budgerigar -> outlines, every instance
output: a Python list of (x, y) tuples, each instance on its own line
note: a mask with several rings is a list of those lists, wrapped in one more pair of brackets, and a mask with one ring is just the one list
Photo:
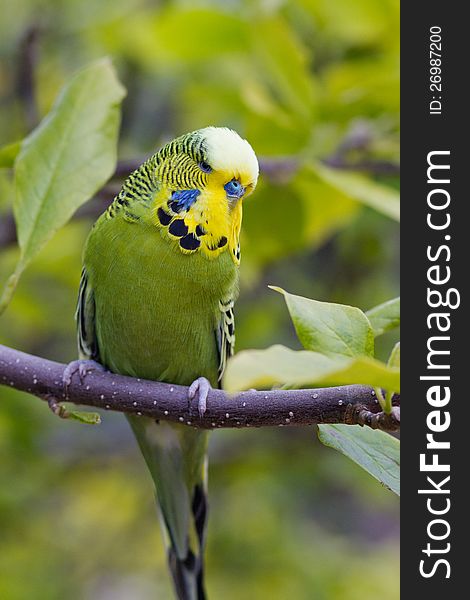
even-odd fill
[[(250, 144), (229, 128), (207, 127), (181, 136), (167, 144), (128, 177), (113, 203), (94, 225), (86, 244), (77, 313), (80, 358), (96, 361), (110, 371), (131, 376), (190, 386), (189, 396), (197, 396), (199, 411), (204, 412), (209, 385), (218, 386), (227, 358), (233, 351), (234, 337), (233, 304), (238, 292), (239, 238), (242, 216), (242, 199), (254, 190), (258, 177), (258, 161)], [(176, 425), (135, 415), (129, 420), (154, 482), (168, 544), (168, 560), (177, 596), (182, 600), (200, 600), (204, 598), (203, 561), (207, 512), (206, 489), (206, 460), (207, 432), (183, 425)]]

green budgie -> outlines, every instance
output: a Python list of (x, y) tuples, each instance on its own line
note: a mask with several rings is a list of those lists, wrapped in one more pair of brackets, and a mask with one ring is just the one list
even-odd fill
[[(233, 304), (238, 292), (239, 238), (242, 216), (242, 199), (252, 192), (256, 185), (259, 171), (257, 158), (250, 144), (229, 128), (208, 127), (179, 137), (166, 145), (130, 175), (110, 207), (96, 222), (86, 243), (77, 312), (80, 361), (71, 364), (66, 375), (66, 383), (78, 368), (82, 373), (91, 365), (82, 360), (95, 361), (111, 372), (189, 386), (188, 399), (196, 401), (200, 414), (204, 414), (209, 386), (218, 386), (227, 358), (233, 352), (234, 336)], [(168, 561), (179, 600), (201, 600), (205, 597), (203, 581), (203, 556), (207, 515), (206, 486), (206, 460), (207, 432), (183, 425), (168, 424), (135, 415), (129, 420), (154, 482), (168, 544)]]

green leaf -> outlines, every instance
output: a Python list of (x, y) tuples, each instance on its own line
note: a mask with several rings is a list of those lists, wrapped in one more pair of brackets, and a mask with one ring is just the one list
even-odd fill
[(315, 169), (320, 177), (351, 197), (371, 207), (396, 221), (400, 221), (400, 204), (399, 193), (392, 188), (382, 185), (359, 173), (353, 173), (330, 168), (317, 162)]
[(302, 387), (322, 385), (326, 386), (360, 384), (399, 391), (400, 385), (399, 370), (388, 366), (377, 360), (366, 356), (350, 358), (336, 356), (332, 357), (310, 351), (295, 351), (281, 345), (275, 345), (263, 350), (246, 350), (238, 353), (229, 360), (223, 378), (223, 388), (230, 392), (253, 388), (267, 388), (275, 386)]
[(13, 168), (15, 160), (20, 150), (22, 141), (18, 141), (9, 144), (0, 148), (0, 168)]
[[(390, 355), (388, 362), (388, 366), (394, 368), (400, 368), (400, 342), (397, 342), (394, 347)], [(395, 390), (391, 389), (387, 389), (385, 396), (385, 400), (383, 406), (383, 410), (388, 414), (390, 414), (392, 410), (392, 400)], [(380, 400), (379, 394), (377, 394), (378, 399)], [(379, 390), (376, 390), (376, 394), (379, 391)], [(380, 395), (382, 396), (381, 391), (380, 391)]]
[(267, 89), (275, 90), (273, 97), (280, 100), (290, 114), (298, 116), (308, 121), (312, 116), (316, 98), (314, 83), (314, 79), (311, 74), (310, 63), (311, 58), (307, 49), (295, 35), (283, 17), (271, 15), (262, 17), (251, 20), (252, 46), (253, 63), (258, 66), (258, 82), (268, 84)]
[(237, 14), (218, 10), (214, 8), (191, 7), (183, 8), (169, 5), (161, 10), (151, 11), (136, 11), (119, 20), (108, 19), (88, 33), (93, 39), (94, 43), (105, 44), (109, 52), (120, 55), (124, 54), (148, 69), (154, 74), (159, 67), (172, 65), (173, 77), (186, 63), (195, 64), (199, 70), (204, 61), (215, 61), (222, 55), (243, 51), (249, 43), (249, 33), (246, 22)]
[[(245, 264), (260, 266), (308, 248), (313, 248), (325, 242), (335, 231), (348, 225), (359, 208), (358, 203), (323, 181), (310, 169), (304, 167), (294, 175), (285, 176), (285, 180), (270, 182), (265, 178), (261, 180), (256, 190), (256, 198), (244, 205), (243, 226), (243, 248)], [(257, 146), (274, 145), (264, 133), (253, 133), (255, 138), (261, 138)], [(261, 120), (257, 117), (252, 120), (258, 126)], [(286, 210), (286, 198), (289, 198), (288, 210)], [(272, 231), (277, 231), (274, 237)]]
[(85, 424), (95, 425), (101, 423), (101, 419), (99, 414), (97, 413), (82, 411), (67, 411), (67, 418), (73, 419)]
[(13, 293), (22, 271), (58, 229), (68, 221), (77, 208), (87, 201), (107, 180), (115, 170), (120, 113), (120, 103), (125, 93), (109, 60), (104, 58), (78, 72), (64, 88), (50, 113), (24, 141), (15, 163), (16, 189), (14, 211), (21, 254), (15, 271), (7, 283), (0, 305), (0, 312), (6, 307)]
[(356, 425), (323, 425), (319, 426), (319, 438), (323, 444), (339, 451), (355, 462), (394, 493), (400, 496), (400, 445), (399, 441), (387, 433)]
[(303, 207), (302, 224), (309, 239), (317, 243), (321, 243), (330, 236), (336, 230), (347, 226), (360, 207), (356, 201), (347, 194), (339, 190), (318, 176), (314, 168), (310, 164), (302, 166), (293, 182), (293, 186), (301, 196)]
[(400, 390), (400, 370), (389, 366), (379, 360), (368, 357), (357, 357), (348, 361), (342, 366), (331, 372), (326, 374), (315, 383), (332, 386), (337, 385), (346, 385), (359, 384), (382, 388), (386, 390), (393, 390), (398, 393)]
[(365, 355), (374, 356), (374, 338), (372, 328), (366, 315), (358, 308), (346, 305), (318, 301), (291, 294), (278, 287), (268, 286), (272, 289), (284, 295), (285, 300), (299, 339), (305, 349), (329, 355), (351, 357)]
[(397, 342), (394, 347), (391, 353), (387, 364), (391, 367), (396, 368), (400, 368), (400, 342)]
[[(240, 51), (247, 42), (248, 33), (242, 19), (235, 13), (202, 8), (190, 8), (183, 10), (170, 7), (166, 10), (157, 13), (151, 21), (155, 38), (153, 42), (157, 50), (161, 50), (163, 57), (159, 59), (194, 61), (205, 60), (212, 60), (221, 52), (226, 53)], [(194, 34), (197, 30), (198, 43), (195, 43)]]
[(371, 324), (374, 331), (374, 336), (376, 337), (400, 325), (400, 297), (388, 301), (373, 308), (366, 312), (366, 314)]

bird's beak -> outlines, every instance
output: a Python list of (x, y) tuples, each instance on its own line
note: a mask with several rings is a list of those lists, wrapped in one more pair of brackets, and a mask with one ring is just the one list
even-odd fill
[(236, 193), (231, 194), (227, 194), (227, 197), (232, 204), (235, 204), (245, 195), (246, 189), (244, 186), (240, 186)]

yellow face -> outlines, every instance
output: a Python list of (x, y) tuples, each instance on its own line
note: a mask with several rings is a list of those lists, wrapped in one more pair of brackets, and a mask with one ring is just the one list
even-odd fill
[(234, 262), (238, 264), (240, 256), (239, 238), (242, 216), (242, 200), (255, 189), (258, 175), (258, 164), (251, 146), (234, 132), (223, 128), (208, 128), (194, 133), (202, 138), (199, 148), (199, 153), (189, 153), (187, 149), (194, 150), (194, 141), (190, 138), (182, 138), (182, 151), (171, 154), (163, 159), (157, 170), (156, 175), (163, 185), (155, 198), (153, 214), (155, 223), (162, 229), (162, 233), (178, 243), (182, 252), (190, 254), (199, 250), (209, 258), (215, 258), (225, 251), (229, 251)]

